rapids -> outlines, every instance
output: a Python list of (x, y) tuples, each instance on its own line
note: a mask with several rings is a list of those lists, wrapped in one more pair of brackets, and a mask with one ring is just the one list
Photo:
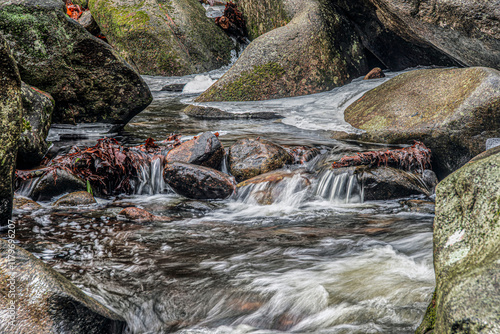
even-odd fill
[[(163, 181), (158, 160), (144, 167), (135, 187), (135, 194), (97, 200), (98, 204), (86, 207), (54, 208), (47, 202), (36, 212), (14, 211), (14, 219), (20, 222), (19, 243), (70, 279), (85, 292), (123, 316), (129, 324), (128, 333), (350, 333), (412, 333), (422, 318), (435, 285), (432, 261), (432, 212), (413, 212), (404, 200), (363, 202), (363, 190), (353, 175), (335, 175), (323, 167), (346, 153), (373, 149), (376, 145), (338, 142), (329, 138), (329, 130), (357, 131), (343, 121), (343, 109), (365, 92), (398, 74), (388, 72), (386, 78), (367, 81), (356, 79), (350, 84), (332, 91), (308, 96), (259, 102), (215, 103), (204, 104), (232, 112), (274, 111), (284, 117), (279, 120), (202, 120), (190, 118), (182, 113), (183, 106), (195, 98), (198, 86), (217, 79), (224, 73), (224, 69), (198, 76), (167, 78), (145, 76), (154, 96), (154, 103), (113, 136), (126, 145), (140, 144), (148, 137), (161, 139), (174, 132), (192, 136), (204, 131), (217, 131), (226, 147), (240, 138), (261, 136), (281, 145), (310, 145), (320, 149), (322, 154), (304, 166), (292, 167), (289, 171), (295, 175), (277, 184), (266, 183), (242, 187), (231, 198), (221, 201), (198, 201), (186, 199), (172, 192)], [(56, 127), (51, 128), (50, 140), (54, 141), (54, 152), (67, 150), (73, 145), (91, 145), (108, 130), (104, 125)], [(129, 206), (143, 208), (155, 214), (173, 217), (173, 222), (135, 223), (120, 215), (122, 208)], [(184, 92), (160, 91), (163, 86), (176, 83), (187, 84)], [(258, 196), (270, 191), (272, 200), (268, 203), (261, 203)]]

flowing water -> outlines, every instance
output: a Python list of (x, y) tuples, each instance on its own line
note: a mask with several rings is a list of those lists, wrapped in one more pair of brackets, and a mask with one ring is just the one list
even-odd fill
[[(368, 81), (359, 80), (329, 92), (309, 96), (260, 102), (214, 103), (207, 104), (233, 113), (271, 111), (283, 116), (281, 120), (199, 120), (182, 114), (183, 107), (211, 82), (221, 76), (224, 69), (196, 76), (170, 78), (145, 77), (153, 92), (154, 102), (115, 136), (125, 145), (137, 145), (149, 137), (161, 139), (174, 132), (192, 136), (204, 131), (217, 131), (225, 147), (238, 139), (261, 136), (282, 145), (308, 145), (317, 147), (322, 154), (304, 166), (296, 166), (284, 171), (289, 176), (279, 183), (264, 183), (242, 187), (231, 198), (221, 201), (191, 201), (175, 194), (162, 181), (159, 160), (143, 167), (133, 195), (123, 195), (108, 199), (98, 199), (98, 204), (86, 207), (54, 208), (48, 202), (35, 212), (15, 211), (15, 221), (22, 222), (18, 234), (20, 244), (61, 272), (87, 293), (117, 312), (127, 320), (130, 333), (412, 333), (422, 318), (435, 285), (432, 263), (432, 213), (414, 212), (403, 200), (363, 202), (363, 190), (354, 175), (334, 173), (323, 167), (347, 152), (369, 150), (375, 146), (334, 141), (328, 137), (331, 130), (357, 131), (343, 121), (343, 109), (365, 92), (398, 73), (389, 73), (387, 78)], [(105, 126), (95, 125), (91, 127), (53, 127), (50, 137), (55, 143), (54, 150), (66, 150), (72, 145), (92, 145), (106, 130)], [(120, 215), (122, 208), (129, 206), (143, 208), (157, 215), (173, 217), (173, 222), (160, 221), (145, 223), (133, 222)], [(159, 91), (164, 85), (187, 82), (184, 92)]]

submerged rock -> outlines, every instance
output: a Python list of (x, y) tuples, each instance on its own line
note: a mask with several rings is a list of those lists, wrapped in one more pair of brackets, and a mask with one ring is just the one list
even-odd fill
[(28, 180), (24, 182), (35, 182), (30, 193), (27, 195), (31, 198), (37, 201), (45, 201), (69, 192), (84, 191), (87, 187), (86, 183), (81, 179), (67, 171), (62, 169), (57, 169), (45, 173), (40, 178)]
[(194, 199), (224, 199), (230, 196), (235, 190), (235, 186), (234, 179), (228, 175), (211, 168), (185, 163), (175, 162), (167, 165), (164, 170), (164, 181), (177, 193), (186, 197)]
[(76, 191), (78, 192), (73, 192), (63, 196), (52, 205), (58, 207), (65, 206), (88, 205), (97, 203), (93, 195), (86, 191)]
[(216, 136), (210, 132), (204, 132), (203, 134), (194, 139), (184, 142), (167, 153), (166, 158), (168, 162), (181, 162), (209, 167), (217, 169), (219, 168), (224, 154), (224, 149), (217, 136)]
[[(282, 17), (293, 17), (288, 24), (267, 32), (252, 41), (229, 71), (206, 91), (198, 97), (197, 101), (214, 101), (261, 100), (310, 94), (328, 90), (346, 83), (368, 71), (368, 67), (360, 41), (353, 27), (334, 6), (330, 6), (323, 1), (313, 0), (298, 0), (286, 1), (278, 0), (279, 4), (271, 4), (278, 9), (270, 12), (270, 16), (261, 12), (254, 14), (248, 13), (262, 7), (259, 1), (248, 1), (240, 5), (246, 15), (260, 15), (279, 27), (283, 22)], [(287, 14), (280, 15), (282, 7)], [(252, 22), (249, 30), (253, 33)]]
[(135, 70), (128, 64), (107, 44), (89, 33), (79, 24), (66, 15), (63, 1), (55, 0), (36, 1), (32, 0), (0, 1), (0, 30), (13, 50), (15, 59), (18, 64), (22, 80), (26, 83), (51, 94), (56, 103), (52, 119), (54, 123), (97, 122), (111, 123), (120, 126), (126, 123), (134, 116), (145, 108), (153, 100), (147, 85)]
[[(0, 239), (0, 292), (0, 307), (4, 310), (0, 316), (0, 332), (25, 334), (34, 333), (63, 333), (84, 334), (93, 333), (122, 334), (126, 327), (126, 323), (123, 318), (84, 293), (63, 276), (25, 250), (4, 240)], [(14, 307), (15, 320), (9, 317), (13, 305)]]
[(293, 162), (292, 156), (282, 147), (263, 139), (258, 138), (256, 139), (241, 139), (231, 146), (228, 159), (230, 172), (236, 179), (239, 182), (249, 179), (256, 176), (282, 167)]
[(55, 103), (53, 99), (50, 95), (35, 88), (22, 83), (22, 90), (23, 118), (22, 130), (17, 158), (17, 168), (22, 169), (32, 168), (38, 166), (44, 157), (48, 150), (48, 144), (46, 140), (51, 124), (52, 113), (54, 108)]
[(198, 0), (173, 0), (169, 2), (150, 0), (137, 3), (124, 0), (89, 0), (89, 7), (94, 17), (110, 44), (128, 61), (136, 66), (141, 74), (170, 76), (204, 72), (218, 68), (229, 63), (231, 56), (230, 52), (234, 47), (232, 42), (212, 20), (206, 17), (205, 10)]
[(400, 75), (371, 90), (347, 108), (345, 112), (345, 120), (353, 126), (366, 131), (361, 134), (335, 133), (334, 138), (351, 138), (366, 141), (401, 144), (416, 140), (422, 141), (432, 152), (432, 166), (438, 177), (442, 178), (462, 166), (475, 155), (484, 151), (485, 143), (488, 138), (500, 136), (500, 114), (499, 110), (500, 100), (500, 71), (487, 68), (467, 68), (465, 69), (437, 69), (412, 71)]
[[(425, 319), (434, 319), (434, 333), (497, 333), (500, 329), (499, 305), (500, 301), (500, 291), (498, 287), (500, 283), (500, 253), (498, 249), (500, 242), (500, 152), (469, 163), (450, 175), (439, 184), (436, 190), (436, 215), (434, 221), (434, 266), (436, 278), (435, 307), (429, 306)], [(421, 333), (432, 329), (432, 321), (422, 324)]]
[(119, 214), (125, 216), (127, 219), (139, 222), (160, 221), (171, 221), (172, 219), (173, 218), (167, 217), (154, 215), (147, 211), (146, 210), (135, 207), (129, 207), (122, 209)]
[(6, 42), (0, 33), (0, 162), (0, 226), (6, 225), (12, 216), (13, 194), (14, 177), (21, 125), (22, 115), (23, 111), (22, 104), (21, 81), (16, 63)]
[(200, 106), (194, 105), (190, 105), (183, 110), (185, 114), (191, 117), (203, 119), (277, 119), (284, 117), (274, 112), (255, 112), (233, 113), (228, 112), (221, 110), (217, 108)]
[(170, 84), (161, 88), (161, 91), (181, 92), (182, 92), (186, 84)]

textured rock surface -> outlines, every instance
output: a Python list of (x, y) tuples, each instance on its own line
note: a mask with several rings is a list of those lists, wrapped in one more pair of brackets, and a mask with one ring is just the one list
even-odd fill
[(46, 140), (51, 123), (52, 114), (55, 102), (50, 95), (35, 88), (23, 83), (22, 88), (23, 120), (18, 153), (17, 158), (17, 169), (25, 169), (38, 166), (41, 161), (47, 152), (48, 148), (48, 144)]
[(273, 112), (254, 112), (236, 113), (232, 113), (215, 108), (211, 107), (207, 107), (194, 105), (190, 105), (183, 110), (185, 114), (191, 117), (203, 119), (274, 119), (283, 118), (283, 116)]
[(146, 210), (135, 207), (128, 207), (121, 210), (119, 214), (124, 216), (128, 219), (139, 222), (160, 221), (171, 221), (172, 219), (173, 218), (162, 216), (160, 216), (154, 215), (147, 211)]
[(216, 136), (210, 132), (204, 132), (203, 134), (194, 139), (185, 142), (168, 152), (166, 158), (168, 162), (181, 162), (209, 167), (217, 169), (219, 168), (224, 154), (224, 149), (217, 136)]
[(42, 206), (36, 202), (26, 197), (20, 196), (15, 195), (13, 204), (13, 208), (19, 210), (30, 210), (28, 211), (36, 210), (42, 208)]
[[(26, 334), (35, 333), (39, 334), (60, 333), (86, 334), (93, 333), (118, 334), (122, 333), (126, 326), (125, 321), (118, 315), (85, 294), (68, 280), (30, 253), (19, 247), (0, 239), (0, 294), (0, 306), (3, 311), (0, 315), (0, 332)], [(15, 323), (11, 324), (7, 311), (11, 305), (11, 301), (15, 301), (16, 314)], [(13, 291), (10, 284), (14, 286)]]
[(65, 206), (88, 205), (97, 203), (93, 195), (86, 191), (76, 191), (78, 192), (73, 192), (66, 195), (65, 195), (56, 201), (53, 205), (58, 207)]
[(238, 183), (256, 176), (282, 167), (286, 164), (292, 163), (294, 158), (283, 148), (264, 139), (256, 138), (258, 139), (241, 139), (231, 146), (229, 153), (229, 168), (231, 173), (236, 179)]
[(11, 218), (13, 201), (13, 185), (19, 139), (21, 127), (22, 112), (21, 89), (21, 81), (17, 67), (9, 49), (0, 33), (0, 226), (6, 225), (9, 218)]
[(291, 0), (282, 2), (286, 12), (293, 13), (293, 17), (288, 24), (268, 32), (252, 41), (229, 71), (198, 98), (198, 101), (213, 101), (258, 100), (310, 94), (331, 89), (344, 84), (369, 71), (360, 41), (350, 23), (334, 7), (317, 0)]
[(500, 223), (500, 152), (486, 157), (469, 163), (442, 181), (436, 189), (436, 216), (434, 222), (434, 265), (436, 274), (435, 317), (434, 333), (500, 333), (500, 311), (498, 307), (500, 303)]
[(186, 197), (194, 199), (223, 199), (228, 197), (235, 191), (235, 184), (233, 178), (228, 175), (214, 169), (206, 167), (184, 163), (174, 162), (166, 166), (164, 170), (164, 179), (166, 183), (170, 185), (175, 192)]
[(94, 37), (79, 24), (66, 15), (63, 1), (55, 0), (14, 0), (10, 1), (2, 0), (0, 4), (0, 28), (13, 52), (23, 81), (52, 95), (56, 103), (52, 121), (55, 123), (92, 122), (102, 122), (123, 125), (144, 108), (153, 100), (148, 87), (135, 70), (129, 65), (106, 43)]
[(37, 179), (32, 179), (24, 182), (35, 182), (29, 195), (27, 196), (37, 201), (41, 201), (50, 200), (65, 193), (79, 191), (84, 191), (87, 187), (85, 182), (79, 178), (65, 170), (57, 169), (54, 171), (44, 173), (44, 175)]
[(254, 39), (274, 29), (284, 26), (289, 23), (294, 15), (293, 10), (290, 6), (286, 6), (284, 1), (276, 0), (237, 0), (238, 8), (242, 13), (245, 19), (246, 25), (250, 39)]
[(402, 74), (373, 89), (348, 107), (345, 112), (345, 120), (355, 127), (367, 131), (361, 135), (340, 133), (333, 134), (336, 139), (353, 138), (367, 141), (405, 144), (415, 140), (421, 141), (431, 149), (433, 169), (440, 179), (462, 166), (474, 156), (484, 151), (487, 138), (500, 136), (500, 71), (487, 68), (467, 68), (465, 69), (438, 69), (413, 71)]
[(229, 63), (231, 57), (230, 52), (234, 47), (232, 42), (212, 20), (206, 17), (205, 10), (197, 0), (173, 0), (169, 1), (157, 0), (89, 0), (89, 7), (100, 28), (112, 46), (128, 61), (136, 66), (141, 74), (170, 76), (204, 72), (218, 68)]

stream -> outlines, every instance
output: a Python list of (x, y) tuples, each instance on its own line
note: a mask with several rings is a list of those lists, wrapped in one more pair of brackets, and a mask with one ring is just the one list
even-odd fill
[[(272, 111), (284, 117), (276, 120), (243, 119), (233, 120), (202, 120), (189, 117), (182, 113), (183, 108), (227, 70), (223, 69), (203, 74), (180, 77), (144, 77), (153, 92), (154, 101), (121, 131), (112, 135), (125, 145), (140, 145), (147, 138), (163, 139), (172, 133), (180, 133), (189, 138), (205, 131), (218, 132), (220, 141), (227, 147), (239, 139), (260, 136), (280, 145), (307, 145), (317, 147), (322, 154), (301, 168), (316, 175), (306, 187), (299, 186), (300, 174), (281, 182), (279, 191), (270, 204), (262, 205), (255, 195), (264, 188), (248, 186), (224, 201), (199, 201), (186, 199), (174, 193), (163, 183), (156, 165), (145, 172), (142, 188), (136, 188), (136, 194), (98, 200), (98, 204), (86, 207), (56, 208), (42, 201), (43, 208), (34, 212), (14, 211), (14, 220), (21, 222), (18, 233), (20, 244), (68, 278), (85, 292), (124, 317), (128, 324), (128, 333), (349, 333), (413, 333), (422, 318), (435, 285), (432, 258), (432, 210), (413, 210), (406, 201), (418, 197), (389, 201), (363, 201), (362, 189), (347, 177), (335, 177), (321, 170), (319, 166), (348, 152), (358, 152), (379, 147), (375, 145), (340, 142), (329, 138), (332, 130), (355, 131), (343, 119), (343, 110), (364, 93), (400, 73), (386, 73), (387, 78), (364, 81), (360, 78), (345, 86), (314, 95), (257, 102), (224, 102), (203, 104), (234, 113)], [(83, 126), (53, 126), (48, 139), (54, 142), (53, 152), (67, 152), (72, 145), (91, 146), (108, 130), (107, 125), (94, 124)], [(143, 208), (152, 213), (174, 218), (173, 222), (136, 223), (117, 214), (128, 205)], [(160, 91), (164, 85), (187, 84), (182, 92)]]

